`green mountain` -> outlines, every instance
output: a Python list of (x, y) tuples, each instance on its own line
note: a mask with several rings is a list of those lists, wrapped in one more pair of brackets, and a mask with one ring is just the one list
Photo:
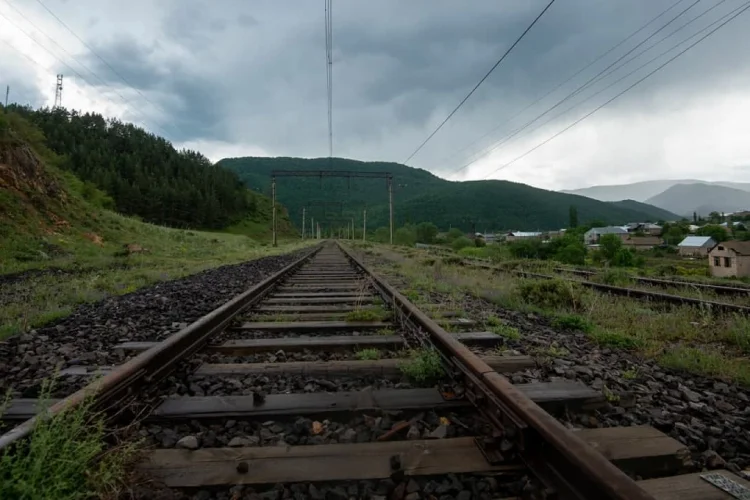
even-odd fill
[[(556, 229), (568, 226), (569, 206), (576, 206), (580, 223), (599, 220), (609, 224), (679, 218), (653, 206), (635, 202), (607, 203), (580, 196), (534, 188), (527, 185), (505, 181), (483, 181), (451, 182), (438, 177), (425, 170), (387, 162), (367, 162), (338, 158), (303, 159), (282, 157), (274, 158), (244, 157), (224, 159), (217, 164), (234, 172), (251, 188), (266, 194), (270, 194), (271, 174), (273, 170), (313, 171), (318, 170), (344, 170), (360, 172), (392, 172), (394, 179), (394, 218), (397, 226), (407, 222), (431, 221), (443, 229), (453, 226), (466, 230), (499, 230), (503, 229), (532, 230)], [(385, 181), (381, 179), (296, 177), (279, 177), (277, 181), (277, 196), (279, 201), (288, 207), (291, 220), (300, 225), (303, 206), (315, 217), (335, 216), (329, 211), (326, 215), (324, 207), (307, 206), (312, 201), (343, 201), (345, 213), (352, 212), (360, 224), (362, 209), (367, 206), (368, 228), (386, 225), (388, 221), (388, 196)]]
[(249, 227), (247, 222), (269, 225), (270, 201), (247, 189), (234, 173), (214, 166), (206, 157), (195, 151), (185, 150), (177, 151), (170, 142), (132, 124), (106, 118), (96, 113), (80, 113), (60, 108), (34, 110), (30, 108), (10, 105), (7, 112), (23, 118), (34, 127), (41, 143), (57, 156), (54, 161), (56, 167), (71, 172), (88, 186), (107, 192), (111, 208), (122, 214), (137, 216), (144, 221), (171, 227), (220, 230), (232, 227)]

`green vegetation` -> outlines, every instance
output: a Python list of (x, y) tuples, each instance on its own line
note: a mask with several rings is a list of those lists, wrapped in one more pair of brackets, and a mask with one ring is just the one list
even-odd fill
[(440, 357), (437, 351), (433, 349), (423, 349), (419, 350), (413, 350), (409, 352), (409, 360), (402, 363), (399, 368), (404, 375), (411, 380), (420, 384), (424, 384), (436, 381), (442, 377), (444, 373)]
[(110, 447), (106, 443), (107, 434), (102, 416), (92, 413), (92, 401), (87, 401), (75, 408), (67, 410), (50, 419), (38, 422), (30, 438), (0, 457), (0, 498), (6, 499), (28, 500), (45, 499), (74, 500), (94, 498), (117, 498), (119, 493), (125, 489), (128, 471), (137, 458), (139, 442), (131, 442)]
[[(274, 248), (244, 235), (205, 232), (157, 226), (107, 210), (108, 196), (93, 185), (55, 167), (62, 159), (46, 147), (44, 135), (23, 117), (0, 109), (0, 153), (4, 166), (0, 171), (0, 274), (32, 271), (29, 276), (2, 284), (3, 295), (0, 301), (0, 338), (64, 317), (77, 305), (102, 299), (108, 296), (130, 293), (145, 285), (177, 278), (213, 267), (241, 262), (268, 255), (287, 252), (303, 246), (299, 240)], [(258, 216), (270, 213), (270, 201), (267, 208), (258, 209)], [(54, 274), (35, 271), (56, 270)]]
[[(391, 172), (398, 187), (397, 208), (394, 212), (396, 226), (428, 220), (440, 228), (455, 227), (466, 233), (475, 228), (516, 228), (560, 229), (569, 223), (569, 207), (575, 204), (578, 223), (585, 224), (597, 218), (612, 224), (638, 220), (672, 220), (678, 217), (655, 207), (635, 202), (607, 203), (584, 197), (543, 190), (512, 182), (491, 180), (486, 181), (452, 182), (440, 178), (426, 171), (395, 163), (377, 162), (364, 162), (339, 158), (328, 159), (268, 158), (245, 157), (220, 160), (219, 165), (237, 173), (245, 184), (255, 190), (269, 194), (269, 176), (273, 169), (302, 170), (350, 170), (366, 172)], [(287, 206), (291, 214), (301, 214), (302, 207), (314, 192), (316, 198), (334, 198), (352, 206), (367, 205), (368, 224), (373, 228), (388, 225), (388, 197), (384, 182), (380, 179), (340, 178), (285, 178), (278, 188), (278, 200)]]
[(345, 321), (356, 322), (377, 322), (385, 320), (389, 317), (389, 312), (381, 307), (375, 308), (358, 308), (346, 314)]
[[(418, 252), (413, 259), (400, 259), (397, 271), (413, 290), (424, 293), (437, 292), (445, 294), (469, 294), (503, 307), (549, 318), (552, 325), (562, 329), (574, 329), (585, 333), (591, 341), (603, 348), (630, 350), (643, 357), (656, 359), (662, 366), (739, 382), (750, 386), (750, 320), (741, 315), (717, 314), (689, 306), (650, 303), (627, 297), (613, 296), (583, 289), (577, 284), (562, 280), (541, 280), (525, 279), (509, 273), (489, 273), (484, 269), (467, 266), (440, 264), (424, 266)], [(484, 323), (491, 328), (504, 323), (499, 317), (489, 315)], [(548, 351), (539, 351), (539, 355), (553, 357), (565, 351), (555, 348)], [(627, 276), (620, 269), (617, 276)]]
[(510, 340), (518, 340), (522, 337), (518, 329), (510, 325), (505, 324), (501, 324), (490, 327), (490, 331), (498, 335)]
[(519, 240), (508, 243), (507, 247), (512, 257), (519, 259), (535, 259), (544, 260), (553, 259), (563, 263), (577, 265), (584, 264), (587, 250), (583, 243), (582, 237), (575, 231), (560, 237), (554, 238), (546, 244), (539, 238), (532, 238)]
[[(245, 188), (235, 173), (216, 167), (200, 153), (188, 150), (178, 151), (167, 141), (134, 125), (93, 113), (82, 114), (62, 108), (32, 110), (26, 107), (9, 106), (8, 110), (24, 117), (44, 135), (44, 145), (58, 156), (55, 166), (63, 170), (70, 171), (83, 181), (84, 198), (105, 208), (110, 208), (127, 215), (136, 215), (149, 222), (174, 227), (221, 229), (237, 223), (256, 214), (261, 197)], [(107, 193), (107, 197), (93, 198), (99, 193), (96, 188)]]
[(595, 326), (587, 319), (577, 314), (563, 314), (558, 316), (552, 321), (552, 325), (557, 328), (575, 330), (586, 332), (592, 332)]
[(381, 355), (379, 350), (375, 348), (368, 348), (360, 350), (355, 353), (355, 357), (359, 360), (376, 360), (380, 359)]

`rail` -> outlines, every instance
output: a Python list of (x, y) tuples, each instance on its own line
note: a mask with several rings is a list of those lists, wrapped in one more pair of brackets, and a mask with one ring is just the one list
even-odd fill
[(652, 496), (639, 487), (634, 481), (537, 405), (420, 310), (376, 273), (371, 270), (351, 252), (339, 244), (340, 248), (355, 265), (370, 275), (375, 287), (384, 298), (388, 298), (399, 318), (413, 329), (424, 334), (450, 365), (453, 378), (463, 384), (455, 394), (462, 394), (492, 421), (499, 435), (480, 444), (489, 460), (502, 460), (514, 455), (518, 456), (545, 485), (553, 489), (563, 498), (595, 500), (655, 500)]

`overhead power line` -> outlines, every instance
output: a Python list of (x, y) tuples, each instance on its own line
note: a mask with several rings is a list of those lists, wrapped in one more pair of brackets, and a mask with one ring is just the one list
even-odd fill
[(532, 22), (515, 41), (492, 67), (480, 80), (456, 107), (424, 141), (415, 149), (403, 163), (405, 164), (419, 152), (429, 141), (451, 118), (463, 105), (479, 87), (490, 75), (524, 37), (553, 4), (556, 0), (551, 0), (546, 6), (536, 17)]
[[(64, 22), (45, 4), (40, 0), (36, 0), (51, 16), (81, 43), (95, 56), (105, 65), (121, 80), (130, 88), (138, 94), (147, 102), (167, 115), (169, 113), (162, 107), (156, 103), (155, 103), (139, 90), (136, 86), (132, 85), (129, 81), (108, 62), (77, 34)], [(174, 123), (171, 125), (181, 131), (178, 126), (177, 127)]]
[[(726, 0), (720, 0), (719, 2), (662, 38), (658, 41), (640, 52), (620, 65), (615, 67), (602, 77), (598, 78), (607, 69), (603, 70), (558, 102), (518, 128), (507, 134), (490, 146), (475, 155), (472, 159), (456, 170), (453, 174), (463, 170), (502, 146), (513, 138), (517, 136), (538, 120), (559, 106), (581, 90), (580, 89), (596, 78), (600, 81), (647, 52), (678, 32), (686, 28), (691, 24), (722, 4)], [(622, 77), (612, 82), (603, 88), (561, 112), (538, 124), (526, 133), (532, 132), (581, 105), (658, 59), (662, 56), (708, 29), (712, 26), (741, 8), (740, 7), (705, 27), (701, 30), (666, 50)], [(664, 26), (657, 31), (661, 31)], [(638, 46), (643, 45), (639, 42)]]
[(332, 113), (333, 91), (332, 66), (332, 0), (325, 0), (325, 28), (326, 50), (326, 67), (327, 89), (327, 103), (328, 125), (328, 140), (329, 158), (333, 157), (333, 126)]
[(750, 1), (742, 5), (739, 10), (735, 9), (734, 14), (730, 14), (730, 17), (710, 31), (641, 78), (611, 98), (588, 113), (578, 119), (563, 129), (532, 148), (521, 155), (494, 170), (484, 177), (485, 180), (491, 175), (507, 167), (548, 143), (557, 137), (561, 135), (620, 97), (665, 67), (723, 27), (750, 8)]
[(614, 71), (618, 68), (625, 65), (615, 66), (624, 58), (630, 54), (671, 24), (700, 2), (700, 0), (695, 0), (692, 4), (685, 8), (656, 30), (603, 69), (568, 94), (553, 105), (532, 119), (528, 121), (496, 142), (492, 146), (477, 154), (474, 159), (468, 162), (452, 173), (454, 175), (463, 170), (490, 152), (494, 150), (529, 127), (535, 122), (567, 101), (579, 94), (593, 83), (599, 81), (604, 73), (614, 67)]
[(658, 19), (681, 3), (687, 0), (677, 0), (677, 1), (619, 42), (576, 71), (566, 79), (526, 106), (506, 120), (499, 124), (494, 128), (477, 139), (443, 159), (443, 163), (475, 145), (501, 128), (507, 123), (513, 120), (557, 90), (602, 59), (631, 39), (652, 24)]
[[(96, 88), (90, 81), (74, 68), (49, 49), (42, 44), (33, 36), (4, 14), (0, 12), (0, 16), (18, 29), (22, 33), (47, 53), (65, 66), (86, 84), (93, 88)], [(129, 110), (134, 111), (148, 121), (149, 117), (144, 114), (141, 110), (130, 106), (128, 100), (120, 93), (109, 85), (94, 72), (84, 66), (80, 62), (75, 61), (88, 71), (99, 81), (105, 86), (122, 99), (123, 103)], [(34, 27), (50, 40), (51, 38), (38, 28), (13, 6), (5, 0), (5, 3), (18, 12), (28, 23)], [(43, 68), (44, 67), (19, 49), (9, 44), (7, 44), (20, 53), (27, 59), (38, 66)], [(110, 103), (114, 104), (107, 95), (100, 91), (101, 96)], [(169, 135), (167, 131), (157, 124), (155, 124), (165, 135)], [(54, 42), (60, 49), (74, 59), (66, 50)], [(47, 67), (43, 69), (50, 71)]]

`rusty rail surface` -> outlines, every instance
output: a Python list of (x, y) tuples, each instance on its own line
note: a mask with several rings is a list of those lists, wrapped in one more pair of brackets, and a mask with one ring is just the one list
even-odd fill
[(217, 308), (143, 353), (118, 366), (111, 372), (58, 402), (38, 415), (26, 421), (0, 436), (0, 451), (7, 449), (14, 443), (30, 434), (40, 418), (49, 418), (67, 408), (78, 406), (88, 398), (94, 398), (93, 405), (98, 410), (117, 407), (122, 403), (135, 397), (139, 390), (162, 379), (174, 369), (177, 363), (185, 359), (204, 345), (211, 336), (223, 330), (236, 315), (262, 298), (283, 278), (294, 271), (311, 258), (321, 249), (323, 245), (317, 245), (310, 252), (278, 272)]
[(587, 500), (654, 500), (653, 496), (643, 490), (629, 477), (517, 389), (504, 377), (496, 372), (472, 352), (421, 311), (381, 277), (370, 269), (347, 249), (338, 245), (352, 262), (370, 276), (375, 287), (384, 298), (390, 301), (395, 313), (410, 329), (423, 335), (428, 345), (434, 346), (448, 363), (451, 376), (463, 386), (456, 393), (461, 394), (491, 420), (497, 432), (497, 437), (482, 443), (487, 460), (499, 462), (514, 455), (520, 458), (537, 478), (563, 498)]

